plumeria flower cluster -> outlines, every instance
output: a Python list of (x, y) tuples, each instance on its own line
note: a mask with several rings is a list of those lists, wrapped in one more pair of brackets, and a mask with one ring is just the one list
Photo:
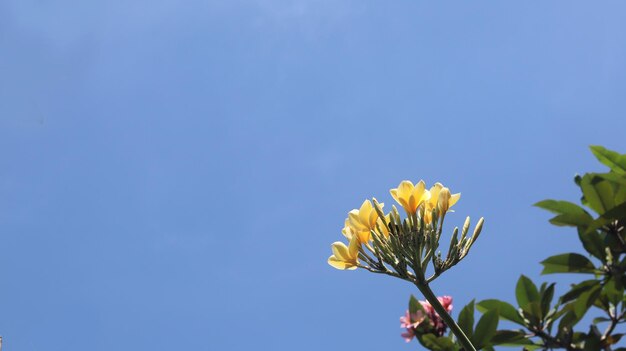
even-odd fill
[[(443, 320), (428, 301), (420, 301), (419, 302), (420, 307), (416, 311), (412, 313), (408, 310), (406, 311), (405, 315), (400, 317), (401, 327), (406, 329), (401, 335), (405, 340), (406, 342), (410, 342), (414, 337), (426, 334), (433, 334), (437, 336), (443, 336), (447, 329), (447, 327)], [(452, 302), (452, 297), (448, 296), (445, 296), (436, 298), (443, 307), (447, 313), (450, 313), (453, 307)]]
[[(387, 214), (383, 210), (384, 204), (378, 202), (375, 198), (363, 202), (359, 209), (352, 209), (346, 218), (342, 232), (348, 243), (336, 242), (332, 244), (332, 254), (328, 260), (329, 265), (342, 270), (352, 270), (360, 267), (376, 273), (384, 273), (417, 283), (431, 281), (465, 257), (481, 230), (483, 219), (479, 221), (471, 238), (466, 235), (469, 229), (469, 216), (466, 221), (459, 239), (457, 227), (454, 231), (447, 256), (443, 259), (438, 248), (445, 216), (460, 198), (460, 193), (452, 194), (450, 190), (440, 183), (435, 183), (429, 190), (421, 179), (416, 185), (406, 179), (400, 183), (398, 187), (390, 190), (391, 195), (404, 211), (406, 218), (403, 219), (395, 205)], [(426, 280), (426, 268), (432, 260), (434, 271), (433, 275)]]

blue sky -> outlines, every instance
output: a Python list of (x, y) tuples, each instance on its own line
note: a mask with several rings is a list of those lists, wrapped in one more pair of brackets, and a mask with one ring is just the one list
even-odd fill
[(6, 350), (259, 350), (417, 349), (400, 338), (399, 320), (414, 289), (407, 283), (358, 271), (341, 273), (326, 264), (332, 242), (342, 238), (340, 231), (347, 212), (372, 195), (391, 205), (388, 190), (404, 179), (442, 182), (463, 196), (446, 224), (461, 226), (466, 215), (486, 218), (483, 234), (466, 260), (434, 282), (435, 293), (453, 295), (456, 312), (473, 297), (512, 300), (515, 281), (522, 272), (541, 281), (539, 261), (547, 256), (579, 249), (574, 231), (549, 226), (548, 215), (530, 205), (545, 198), (576, 200), (579, 196), (572, 180), (573, 174), (602, 169), (586, 149), (596, 143), (626, 153), (626, 41), (625, 2), (591, 3), (579, 1), (526, 2), (318, 1), (291, 0), (211, 1), (48, 1), (12, 0), (0, 2), (0, 328)]

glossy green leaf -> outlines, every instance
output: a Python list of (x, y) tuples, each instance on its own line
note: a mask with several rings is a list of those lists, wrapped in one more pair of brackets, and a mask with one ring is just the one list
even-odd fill
[(610, 173), (590, 173), (595, 177), (597, 177), (608, 181), (615, 184), (626, 185), (626, 177), (625, 175), (613, 172), (608, 172)]
[(573, 300), (577, 298), (582, 294), (587, 291), (593, 288), (600, 286), (600, 281), (596, 280), (587, 280), (573, 286), (567, 293), (560, 297), (560, 301), (562, 305)]
[(590, 174), (583, 175), (581, 182), (581, 188), (583, 192), (585, 201), (594, 211), (601, 215), (607, 211), (614, 207), (614, 199), (613, 188), (610, 182), (594, 176)]
[(610, 168), (614, 172), (622, 174), (626, 174), (626, 155), (619, 154), (619, 153), (605, 148), (601, 146), (595, 145), (590, 147), (592, 152), (600, 162), (604, 164)]
[(524, 314), (525, 318), (529, 320), (533, 326), (539, 326), (544, 317), (540, 302), (538, 301), (534, 301), (528, 303), (524, 308), (523, 306)]
[(468, 338), (472, 339), (470, 338), (473, 336), (474, 318), (474, 307), (475, 301), (473, 300), (463, 308), (459, 314), (458, 320), (458, 324), (460, 328), (461, 328)]
[(601, 341), (597, 338), (588, 338), (585, 342), (582, 350), (585, 351), (595, 351), (602, 350), (602, 345)]
[(602, 234), (595, 230), (586, 230), (579, 228), (578, 233), (579, 239), (583, 245), (586, 251), (595, 257), (604, 262), (605, 262), (605, 251), (604, 238), (605, 234)]
[(541, 304), (542, 316), (546, 316), (548, 313), (550, 309), (551, 303), (554, 295), (555, 283), (552, 283), (542, 292), (541, 297)]
[(540, 347), (539, 345), (535, 345), (530, 339), (526, 338), (526, 334), (522, 331), (510, 330), (498, 330), (494, 336), (492, 337), (491, 342), (493, 345), (510, 346), (523, 346), (529, 350), (533, 350)]
[(593, 319), (592, 323), (595, 324), (606, 322), (612, 321), (611, 320), (610, 318), (602, 317), (597, 317)]
[(595, 273), (597, 270), (591, 261), (584, 256), (574, 253), (566, 253), (568, 254), (563, 254), (552, 256), (541, 262), (544, 267), (542, 274), (561, 273)]
[(523, 308), (530, 302), (534, 302), (539, 301), (539, 294), (536, 286), (527, 276), (521, 275), (516, 286), (516, 297), (519, 307)]
[(478, 350), (491, 343), (491, 339), (496, 333), (498, 323), (499, 319), (499, 314), (497, 309), (486, 312), (482, 317), (481, 317), (476, 326), (473, 337), (472, 336), (471, 340)]
[(439, 337), (433, 334), (425, 334), (419, 339), (424, 346), (433, 351), (451, 351), (455, 350), (455, 345), (453, 341), (448, 337), (443, 336)]
[(607, 221), (618, 220), (622, 220), (626, 219), (626, 203), (622, 203), (612, 208), (601, 215), (601, 218), (607, 220)]
[(583, 351), (595, 351), (602, 350), (602, 345), (600, 337), (591, 332), (585, 337), (584, 348), (583, 346)]
[(567, 201), (547, 200), (537, 202), (534, 206), (545, 209), (558, 215), (550, 220), (552, 224), (560, 226), (584, 226), (588, 224), (593, 220), (592, 216), (581, 207), (573, 203)]
[(589, 308), (593, 305), (596, 300), (600, 295), (601, 291), (601, 286), (597, 285), (581, 294), (573, 303), (573, 309), (575, 313), (577, 318), (580, 319), (584, 316)]
[[(615, 202), (616, 206), (625, 202), (626, 202), (626, 184), (623, 184), (619, 183), (621, 184), (616, 184), (614, 185), (616, 189), (615, 192)], [(626, 181), (626, 176), (621, 177)]]
[(412, 314), (416, 313), (419, 310), (423, 310), (423, 309), (421, 305), (417, 299), (412, 295), (410, 296), (409, 305), (409, 312)]
[(519, 314), (516, 308), (510, 304), (506, 302), (494, 299), (490, 299), (481, 301), (477, 305), (477, 309), (482, 313), (492, 310), (498, 309), (500, 318), (525, 326), (523, 319)]
[(621, 277), (611, 277), (605, 284), (603, 288), (605, 294), (609, 302), (611, 302), (614, 306), (618, 304), (622, 299), (624, 295), (624, 286), (621, 281)]
[(567, 334), (570, 334), (574, 325), (579, 321), (573, 309), (569, 309), (564, 315), (559, 322), (558, 330), (557, 333), (557, 337), (562, 338)]

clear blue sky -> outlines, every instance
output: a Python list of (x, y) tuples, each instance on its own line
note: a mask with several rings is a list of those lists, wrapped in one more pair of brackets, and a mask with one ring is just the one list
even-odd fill
[(435, 282), (435, 292), (454, 296), (455, 313), (472, 298), (512, 299), (514, 284), (521, 272), (541, 281), (539, 261), (550, 255), (578, 249), (575, 232), (549, 226), (548, 215), (530, 205), (545, 198), (576, 200), (580, 196), (571, 180), (575, 173), (600, 169), (586, 147), (597, 143), (626, 153), (626, 5), (623, 1), (469, 2), (295, 0), (205, 1), (143, 0), (121, 1), (54, 1), (6, 0), (0, 2), (0, 330), (6, 350), (342, 350), (410, 350), (419, 348), (400, 339), (399, 319), (414, 289), (407, 283), (362, 272), (339, 272), (326, 264), (332, 242), (342, 238), (340, 233), (346, 213), (371, 195), (391, 205), (388, 190), (404, 179), (441, 181), (463, 195), (447, 225), (462, 225), (465, 215), (487, 218), (482, 236), (467, 259)]

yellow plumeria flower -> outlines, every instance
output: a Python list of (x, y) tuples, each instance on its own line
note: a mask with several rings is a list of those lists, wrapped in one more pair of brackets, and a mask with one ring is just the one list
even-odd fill
[(342, 242), (337, 242), (333, 243), (331, 247), (333, 254), (328, 259), (328, 263), (335, 268), (342, 270), (353, 270), (357, 268), (358, 263), (359, 241), (358, 236), (354, 235), (350, 241), (348, 247)]
[[(347, 221), (343, 231), (345, 236), (348, 232), (351, 236), (355, 234), (358, 236), (360, 243), (367, 244), (371, 239), (371, 230), (376, 229), (376, 224), (379, 217), (370, 200), (365, 200), (359, 210), (355, 209), (349, 212)], [(380, 204), (381, 208), (385, 204)]]
[(442, 183), (437, 182), (431, 187), (429, 191), (430, 195), (430, 199), (425, 202), (424, 221), (427, 225), (432, 222), (432, 210), (437, 207), (437, 204), (440, 192), (443, 187)]
[(424, 222), (428, 224), (432, 222), (432, 209), (439, 208), (440, 213), (447, 212), (460, 198), (460, 193), (455, 194), (451, 194), (448, 188), (443, 186), (441, 183), (436, 183), (429, 191), (431, 196), (429, 200), (425, 202)]
[(342, 233), (349, 241), (356, 232), (356, 229), (352, 228), (352, 226), (351, 226), (348, 218), (347, 217), (344, 224), (344, 228), (342, 229)]
[(424, 181), (420, 180), (415, 186), (409, 181), (406, 180), (401, 182), (398, 188), (389, 190), (392, 196), (408, 213), (416, 213), (418, 207), (424, 202), (430, 199), (430, 192), (426, 190)]
[(452, 207), (460, 198), (460, 193), (455, 194), (451, 194), (449, 188), (443, 187), (439, 193), (438, 196), (437, 206), (438, 206), (440, 212), (444, 213), (448, 211), (450, 207)]

